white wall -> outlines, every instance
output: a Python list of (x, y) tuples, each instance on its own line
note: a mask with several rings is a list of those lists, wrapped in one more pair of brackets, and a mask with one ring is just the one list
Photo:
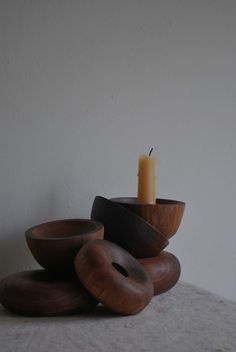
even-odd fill
[(235, 210), (236, 198), (236, 137), (236, 2), (228, 0), (83, 0), (13, 1), (1, 0), (0, 5), (0, 277), (15, 271), (37, 266), (25, 245), (24, 232), (28, 227), (51, 219), (73, 217), (89, 217), (93, 198), (98, 194), (109, 197), (136, 195), (137, 158), (140, 153), (146, 153), (153, 146), (160, 159), (158, 167), (158, 196), (182, 200), (187, 203), (184, 220), (169, 249), (179, 257), (182, 264), (182, 279), (236, 301), (236, 214)]

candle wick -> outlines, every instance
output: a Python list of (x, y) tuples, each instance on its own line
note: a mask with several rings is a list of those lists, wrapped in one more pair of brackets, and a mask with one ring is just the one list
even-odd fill
[(151, 156), (153, 149), (152, 147), (149, 152), (149, 158)]

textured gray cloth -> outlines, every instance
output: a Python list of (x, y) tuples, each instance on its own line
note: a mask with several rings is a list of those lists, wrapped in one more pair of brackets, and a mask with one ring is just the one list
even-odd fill
[(178, 283), (172, 290), (167, 293), (154, 297), (146, 309), (137, 315), (125, 317), (116, 315), (99, 306), (92, 312), (80, 315), (54, 318), (30, 318), (12, 315), (5, 311), (0, 305), (0, 352), (6, 352), (29, 351), (36, 352), (40, 351), (49, 352), (53, 351), (58, 352), (105, 352), (128, 351), (193, 352), (211, 351), (218, 352), (236, 352), (236, 304), (206, 291), (184, 283)]

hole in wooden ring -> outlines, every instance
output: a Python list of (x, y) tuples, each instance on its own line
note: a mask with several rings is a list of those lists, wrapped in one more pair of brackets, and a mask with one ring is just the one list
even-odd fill
[(128, 272), (120, 265), (118, 263), (112, 262), (112, 266), (122, 275), (126, 277), (128, 277)]

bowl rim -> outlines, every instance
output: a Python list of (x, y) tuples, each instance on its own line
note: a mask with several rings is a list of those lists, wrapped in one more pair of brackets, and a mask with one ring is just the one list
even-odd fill
[(111, 206), (117, 209), (118, 209), (121, 215), (126, 214), (128, 214), (139, 221), (143, 222), (147, 228), (151, 229), (154, 235), (155, 232), (155, 236), (159, 238), (159, 242), (160, 240), (162, 242), (164, 246), (163, 249), (167, 247), (169, 243), (169, 239), (160, 231), (157, 229), (149, 222), (135, 213), (124, 207), (121, 204), (114, 202), (110, 199), (109, 199), (99, 195), (95, 197), (94, 201), (94, 203), (96, 199), (98, 199), (104, 203), (104, 202)]
[[(101, 222), (90, 219), (70, 218), (66, 219), (59, 219), (41, 223), (32, 227), (31, 227), (25, 231), (25, 234), (26, 238), (30, 238), (35, 240), (50, 241), (55, 241), (68, 240), (73, 239), (77, 237), (91, 235), (96, 233), (100, 231), (104, 228), (104, 226)], [(76, 222), (91, 223), (94, 225), (94, 229), (80, 234), (71, 236), (53, 237), (37, 236), (32, 234), (32, 231), (42, 226), (52, 224), (59, 223), (61, 222)]]
[(156, 203), (140, 203), (136, 201), (133, 201), (139, 199), (136, 197), (113, 197), (115, 198), (110, 198), (110, 201), (114, 202), (114, 203), (131, 205), (134, 206), (146, 206), (153, 207), (165, 205), (166, 206), (180, 205), (185, 206), (186, 204), (185, 202), (177, 200), (164, 198), (156, 198)]

